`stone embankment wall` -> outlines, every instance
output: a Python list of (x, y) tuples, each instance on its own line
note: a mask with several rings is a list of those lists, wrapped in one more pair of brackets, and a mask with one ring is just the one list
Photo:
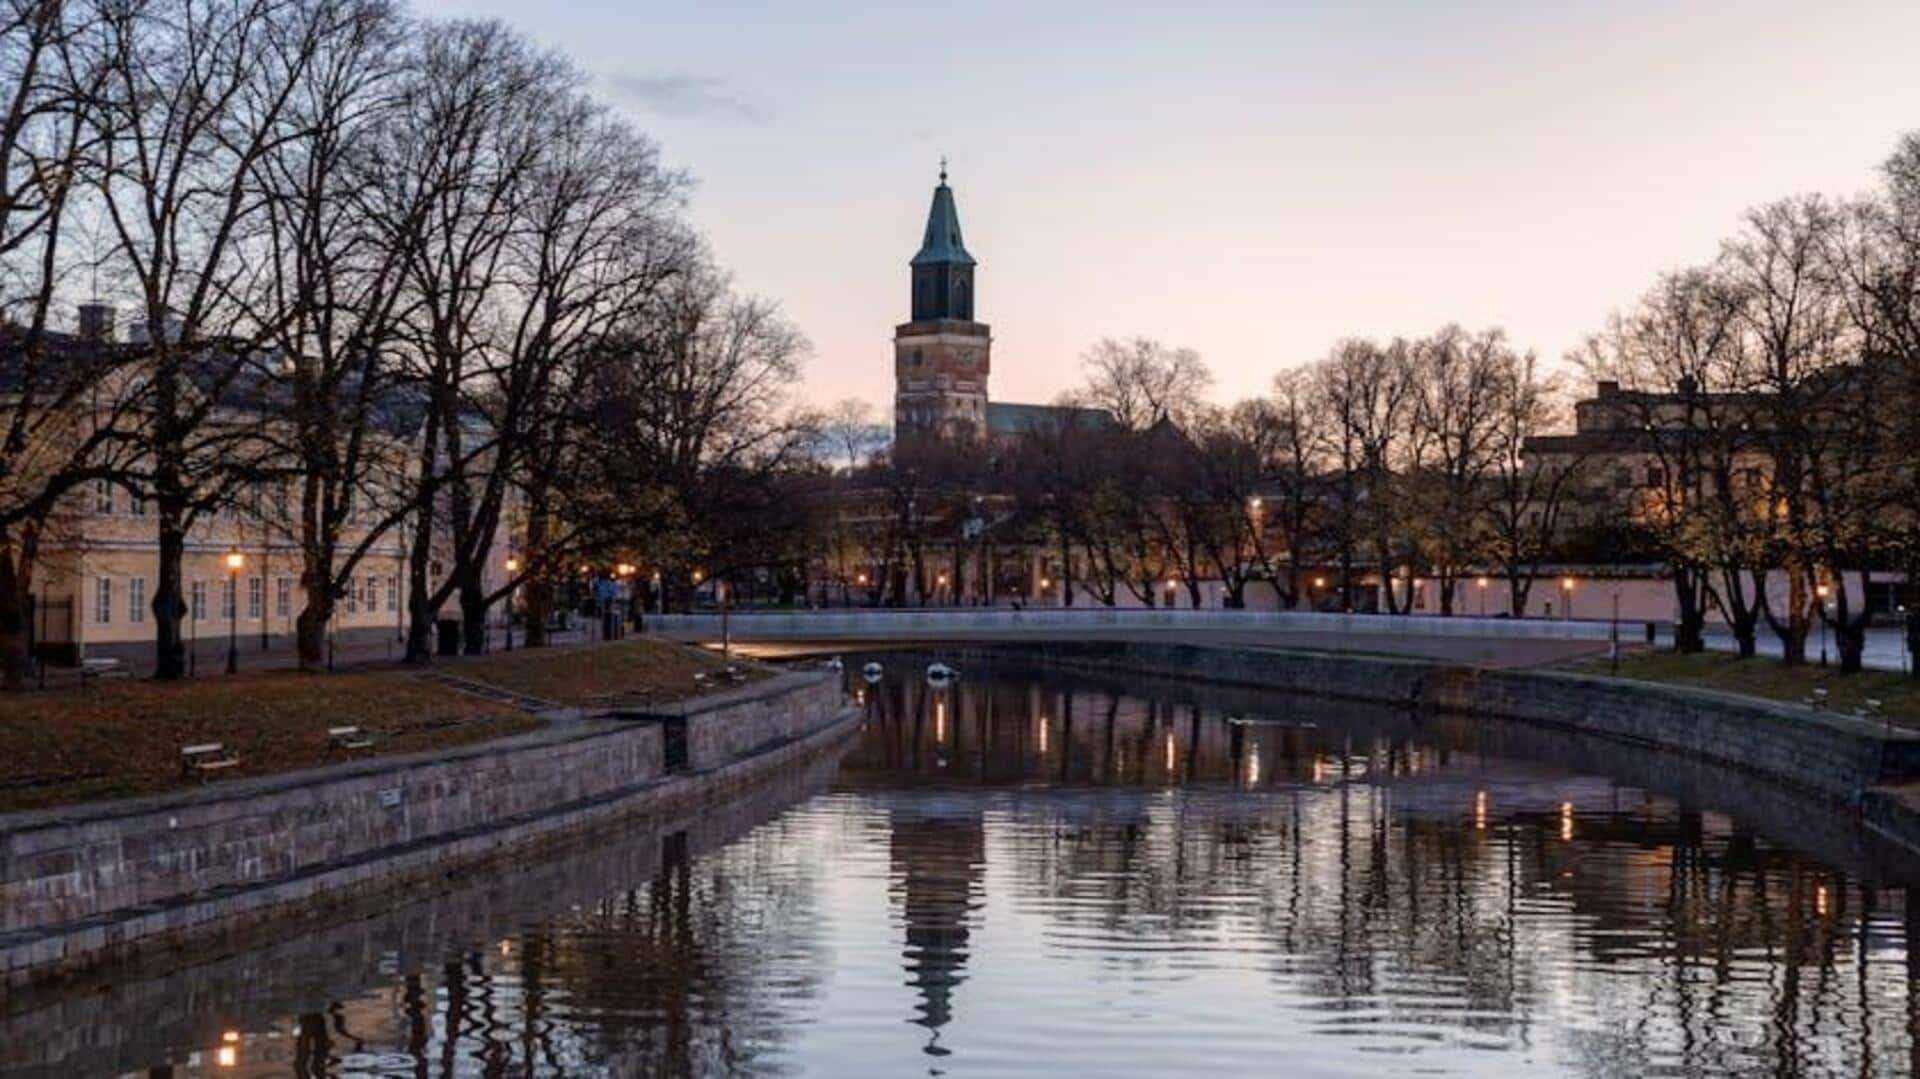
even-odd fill
[(1523, 721), (1651, 746), (1752, 772), (1813, 794), (1856, 806), (1870, 788), (1920, 781), (1920, 735), (1857, 719), (1714, 692), (1557, 671), (1487, 669), (1362, 654), (1264, 651), (1254, 649), (1094, 641), (947, 649), (945, 653), (1017, 656), (1052, 665), (1201, 680)]
[(0, 972), (11, 985), (71, 971), (163, 938), (176, 941), (321, 901), (332, 890), (393, 888), (534, 840), (564, 834), (622, 814), (645, 811), (660, 800), (722, 793), (793, 760), (791, 747), (831, 734), (850, 716), (838, 676), (819, 671), (787, 674), (692, 703), (679, 712), (689, 726), (690, 772), (667, 776), (659, 722), (605, 719), (557, 721), (539, 732), (444, 752), (380, 758), (136, 799), (0, 815)]

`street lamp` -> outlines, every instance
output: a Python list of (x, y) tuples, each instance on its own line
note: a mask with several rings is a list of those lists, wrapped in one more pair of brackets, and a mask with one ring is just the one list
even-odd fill
[(1831, 588), (1825, 584), (1816, 585), (1816, 594), (1820, 601), (1819, 606), (1821, 614), (1821, 642), (1820, 665), (1824, 668), (1828, 666), (1828, 625), (1830, 609), (1829, 593)]
[(1480, 601), (1480, 615), (1484, 618), (1487, 614), (1487, 592), (1490, 582), (1488, 577), (1482, 575), (1477, 579)]
[(505, 560), (505, 568), (509, 576), (508, 589), (506, 599), (506, 620), (505, 651), (511, 652), (513, 648), (513, 603), (517, 585), (513, 575), (517, 574), (522, 566), (518, 557), (510, 556)]
[(1561, 584), (1564, 596), (1564, 611), (1563, 616), (1564, 620), (1571, 621), (1573, 612), (1572, 608), (1575, 588), (1575, 579), (1571, 576), (1562, 577)]
[(229, 651), (227, 661), (227, 674), (232, 675), (237, 673), (237, 621), (238, 599), (237, 585), (240, 573), (245, 563), (244, 555), (236, 547), (230, 549), (226, 557), (225, 562), (229, 577), (227, 595), (230, 620), (230, 630)]

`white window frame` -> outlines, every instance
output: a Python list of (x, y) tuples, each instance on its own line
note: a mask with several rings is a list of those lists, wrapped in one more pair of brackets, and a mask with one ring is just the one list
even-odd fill
[(277, 615), (282, 618), (291, 617), (292, 578), (287, 576), (276, 577), (275, 594), (275, 600)]
[(113, 597), (112, 578), (100, 575), (95, 581), (96, 593), (95, 599), (94, 620), (95, 625), (112, 625), (112, 611)]
[(137, 576), (128, 579), (128, 620), (130, 624), (144, 624), (146, 620), (146, 608), (147, 600), (146, 589), (147, 581), (145, 577)]
[(190, 586), (190, 605), (191, 621), (198, 623), (206, 620), (207, 608), (206, 581), (195, 579)]
[(247, 580), (248, 613), (247, 618), (251, 621), (259, 621), (265, 618), (265, 605), (264, 578), (258, 575), (248, 575)]

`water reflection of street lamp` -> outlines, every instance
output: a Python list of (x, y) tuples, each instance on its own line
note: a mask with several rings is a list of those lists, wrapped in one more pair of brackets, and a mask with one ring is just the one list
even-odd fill
[(509, 578), (506, 600), (505, 619), (506, 617), (505, 651), (511, 652), (513, 648), (513, 605), (517, 584), (513, 577), (520, 571), (521, 563), (517, 557), (510, 555), (505, 562), (505, 568)]
[(1823, 668), (1828, 666), (1828, 616), (1830, 612), (1829, 585), (1821, 584), (1816, 586), (1816, 594), (1819, 600), (1819, 606), (1821, 617), (1821, 641), (1820, 664)]
[(245, 563), (244, 555), (236, 548), (231, 548), (226, 557), (225, 562), (229, 578), (226, 598), (229, 606), (230, 626), (229, 651), (227, 661), (227, 674), (237, 674), (237, 620), (238, 600), (237, 585), (240, 573)]

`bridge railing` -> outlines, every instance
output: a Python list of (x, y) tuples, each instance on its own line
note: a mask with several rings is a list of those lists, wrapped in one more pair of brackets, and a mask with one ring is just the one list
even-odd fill
[[(1614, 630), (1608, 621), (1361, 614), (1285, 611), (1160, 608), (1051, 608), (1034, 609), (986, 608), (849, 609), (735, 612), (728, 616), (730, 635), (742, 639), (881, 638), (920, 633), (932, 634), (1064, 630), (1279, 631), (1336, 634), (1574, 640), (1607, 640)], [(717, 613), (647, 615), (646, 624), (649, 630), (675, 636), (719, 637), (723, 618)], [(1621, 624), (1622, 639), (1641, 633), (1641, 623)]]

